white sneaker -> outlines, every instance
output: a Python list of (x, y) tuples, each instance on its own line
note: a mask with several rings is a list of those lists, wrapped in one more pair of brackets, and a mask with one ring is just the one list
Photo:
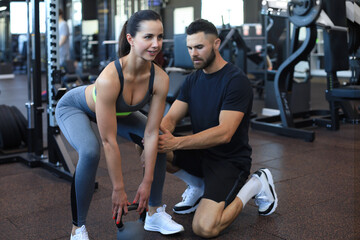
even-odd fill
[(184, 230), (183, 226), (173, 221), (171, 216), (165, 212), (166, 205), (162, 205), (164, 206), (158, 208), (156, 213), (155, 213), (151, 216), (149, 216), (148, 212), (147, 212), (145, 220), (144, 229), (148, 231), (154, 231), (159, 232), (164, 235), (166, 235), (178, 233), (184, 231)]
[(70, 240), (89, 240), (88, 233), (85, 227), (85, 225), (82, 226), (82, 227), (75, 230), (75, 235), (70, 234), (72, 235), (71, 236)]
[(186, 189), (182, 195), (182, 201), (178, 203), (173, 207), (173, 211), (178, 214), (186, 214), (194, 212), (197, 208), (202, 196), (203, 196), (204, 192), (204, 188), (202, 187), (196, 187), (188, 185), (187, 189)]
[(262, 188), (260, 192), (255, 196), (255, 202), (259, 209), (258, 211), (260, 215), (268, 215), (272, 214), (275, 210), (277, 206), (278, 200), (274, 184), (272, 175), (269, 169), (263, 168), (257, 171), (252, 175), (256, 177), (261, 181), (262, 185)]

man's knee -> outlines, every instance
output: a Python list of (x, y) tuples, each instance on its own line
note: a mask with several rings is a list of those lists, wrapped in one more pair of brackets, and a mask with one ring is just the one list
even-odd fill
[(204, 216), (204, 217), (193, 218), (192, 227), (194, 233), (199, 236), (203, 238), (212, 238), (218, 236), (220, 232), (219, 231), (217, 227), (215, 226), (214, 221), (212, 221), (208, 218)]
[(141, 147), (137, 144), (135, 144), (135, 148), (139, 155), (140, 157), (143, 151), (142, 147)]
[[(169, 152), (167, 153), (166, 154), (166, 171), (172, 174), (180, 170), (180, 168), (172, 164), (174, 156), (173, 152)], [(139, 155), (140, 156), (142, 155), (143, 151), (143, 150), (139, 145), (135, 144), (135, 148)]]
[(180, 168), (174, 165), (173, 164), (173, 160), (174, 156), (173, 152), (169, 152), (167, 153), (166, 154), (166, 168), (167, 172), (168, 172), (172, 174), (180, 170)]

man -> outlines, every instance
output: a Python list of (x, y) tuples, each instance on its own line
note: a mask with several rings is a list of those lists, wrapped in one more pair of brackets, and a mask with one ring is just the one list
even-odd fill
[[(168, 170), (189, 185), (183, 195), (183, 201), (174, 206), (173, 211), (179, 214), (186, 214), (196, 211), (192, 223), (194, 234), (206, 238), (215, 237), (233, 222), (248, 201), (255, 196), (255, 202), (259, 207), (259, 215), (268, 215), (274, 212), (277, 206), (277, 198), (271, 173), (268, 169), (260, 169), (246, 182), (250, 173), (251, 163), (251, 148), (248, 142), (248, 131), (253, 97), (252, 88), (248, 79), (240, 69), (224, 60), (219, 53), (220, 40), (215, 26), (206, 20), (200, 19), (190, 24), (187, 30), (187, 47), (195, 68), (197, 71), (188, 76), (177, 99), (161, 122), (161, 129), (163, 133), (159, 138), (159, 152), (167, 152), (168, 164)], [(175, 137), (171, 134), (177, 124), (187, 113), (191, 116), (193, 134), (185, 136)]]
[(70, 53), (69, 32), (69, 28), (66, 21), (64, 20), (63, 13), (62, 9), (59, 9), (59, 60), (60, 66), (65, 68), (66, 71), (66, 61), (70, 59)]

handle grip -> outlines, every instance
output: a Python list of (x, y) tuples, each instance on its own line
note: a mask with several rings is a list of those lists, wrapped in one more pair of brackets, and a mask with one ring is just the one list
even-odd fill
[[(115, 219), (115, 223), (118, 228), (122, 228), (124, 224), (123, 225), (122, 218), (124, 214), (124, 210), (123, 209), (122, 214), (120, 220), (120, 222), (118, 223), (116, 222), (117, 218), (117, 214), (116, 212)], [(137, 209), (139, 204), (138, 203), (134, 203), (128, 206), (128, 211), (132, 211)]]

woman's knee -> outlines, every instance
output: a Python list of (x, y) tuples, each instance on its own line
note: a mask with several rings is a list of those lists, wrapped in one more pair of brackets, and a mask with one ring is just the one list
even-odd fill
[(79, 150), (79, 159), (85, 159), (90, 163), (98, 164), (98, 163), (100, 159), (100, 148), (99, 144), (93, 144), (82, 148), (82, 149)]

